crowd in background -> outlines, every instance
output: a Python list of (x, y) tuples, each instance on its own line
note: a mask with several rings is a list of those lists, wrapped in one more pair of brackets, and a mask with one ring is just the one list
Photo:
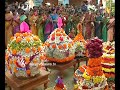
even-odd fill
[(57, 6), (53, 5), (47, 6), (49, 5), (40, 5), (39, 7), (35, 6), (32, 8), (28, 9), (26, 8), (27, 6), (21, 3), (15, 2), (11, 4), (9, 4), (6, 2), (5, 24), (5, 41), (6, 45), (7, 45), (10, 39), (10, 37), (14, 35), (15, 33), (20, 32), (20, 25), (23, 21), (27, 22), (33, 34), (38, 35), (42, 42), (46, 42), (45, 41), (52, 31), (54, 31), (54, 29), (58, 27), (57, 25), (57, 21), (58, 17), (61, 17), (62, 19), (62, 23), (63, 23), (62, 27), (68, 35), (72, 38), (73, 38), (78, 34), (77, 25), (79, 23), (81, 23), (83, 27), (83, 35), (85, 39), (89, 39), (96, 36), (104, 41), (113, 41), (114, 39), (114, 29), (115, 21), (114, 14), (109, 15), (102, 7), (102, 5), (94, 5), (91, 3), (89, 3), (83, 2), (82, 6), (75, 6), (69, 5), (63, 6), (62, 4)]

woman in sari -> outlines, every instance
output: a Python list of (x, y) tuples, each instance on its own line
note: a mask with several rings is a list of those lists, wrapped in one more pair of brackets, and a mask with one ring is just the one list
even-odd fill
[(91, 11), (89, 12), (87, 12), (85, 16), (85, 39), (89, 39), (93, 37), (95, 36), (93, 36), (94, 30), (94, 16)]
[(19, 29), (20, 22), (20, 18), (18, 14), (17, 15), (17, 11), (16, 9), (13, 13), (14, 16), (13, 21), (13, 27), (14, 29), (13, 34), (17, 34), (15, 33), (19, 32), (20, 27)]
[(107, 32), (108, 28), (107, 27), (109, 20), (109, 18), (107, 18), (106, 14), (103, 20), (103, 24), (102, 33), (102, 38), (105, 43), (107, 40)]
[(32, 34), (37, 35), (38, 33), (37, 27), (36, 26), (36, 22), (38, 18), (38, 14), (36, 10), (29, 19), (30, 29), (31, 27), (32, 33)]
[(72, 15), (68, 14), (67, 21), (66, 19), (66, 24), (65, 31), (67, 35), (70, 33), (73, 27), (72, 23), (73, 25), (72, 20)]
[[(83, 28), (82, 33), (85, 38), (85, 31), (86, 29), (84, 21), (85, 19), (85, 14), (81, 14), (80, 22), (82, 25), (82, 30)], [(79, 32), (78, 31), (78, 33), (79, 33)]]
[(98, 11), (97, 14), (95, 24), (95, 36), (96, 36), (100, 39), (102, 39), (102, 17)]
[(73, 15), (73, 27), (75, 31), (75, 35), (77, 35), (77, 24), (79, 23), (80, 19), (79, 15), (76, 13), (77, 14)]
[(41, 14), (40, 14), (37, 21), (37, 25), (38, 35), (41, 41), (44, 42), (44, 30), (45, 20), (43, 15)]
[(114, 16), (112, 16), (109, 22), (108, 29), (107, 34), (108, 32), (108, 36), (107, 40), (109, 41), (113, 41), (114, 32), (115, 26), (114, 28), (115, 24), (115, 20)]
[(6, 48), (8, 44), (10, 40), (10, 39), (13, 35), (12, 31), (13, 29), (12, 20), (13, 22), (13, 16), (10, 12), (10, 8), (8, 7), (6, 8), (5, 19), (5, 42)]
[(53, 29), (54, 29), (58, 28), (57, 24), (58, 14), (55, 12), (57, 12), (56, 9), (53, 11), (53, 15), (52, 13), (51, 16), (54, 27)]
[(51, 33), (54, 29), (54, 27), (51, 16), (50, 16), (48, 12), (47, 17), (47, 19), (45, 23), (44, 36), (45, 34), (45, 40), (46, 42), (47, 38)]

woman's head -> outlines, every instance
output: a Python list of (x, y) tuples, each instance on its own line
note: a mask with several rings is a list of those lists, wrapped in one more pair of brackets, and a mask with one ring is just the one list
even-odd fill
[(14, 10), (12, 11), (13, 15), (17, 15), (18, 12), (16, 11), (18, 10)]
[(8, 6), (5, 11), (8, 12), (10, 12), (10, 7)]
[(57, 10), (56, 12), (56, 9), (54, 9), (53, 14), (56, 14)]

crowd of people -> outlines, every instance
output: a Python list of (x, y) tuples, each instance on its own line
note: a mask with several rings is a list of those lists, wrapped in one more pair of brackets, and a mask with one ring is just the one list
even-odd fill
[(62, 27), (68, 35), (72, 38), (74, 38), (79, 32), (77, 29), (77, 24), (80, 23), (82, 24), (83, 28), (83, 35), (85, 39), (89, 39), (96, 36), (104, 41), (113, 41), (114, 39), (114, 29), (115, 21), (114, 14), (109, 15), (102, 7), (102, 5), (94, 5), (91, 3), (89, 3), (83, 2), (82, 6), (75, 6), (69, 5), (63, 6), (62, 4), (57, 6), (53, 5), (47, 6), (49, 5), (42, 5), (38, 7), (36, 6), (27, 10), (26, 7), (26, 5), (16, 2), (9, 4), (6, 2), (5, 24), (5, 40), (6, 46), (10, 40), (10, 36), (11, 38), (15, 33), (20, 32), (20, 24), (24, 21), (29, 25), (30, 29), (33, 34), (38, 35), (42, 42), (44, 42), (51, 33), (53, 31), (58, 27), (57, 22), (58, 17), (61, 17), (62, 21)]

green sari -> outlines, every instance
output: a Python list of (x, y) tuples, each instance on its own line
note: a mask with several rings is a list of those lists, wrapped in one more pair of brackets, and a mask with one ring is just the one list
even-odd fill
[(107, 32), (108, 28), (107, 27), (107, 23), (109, 22), (109, 18), (104, 18), (103, 23), (102, 34), (102, 38), (105, 43), (107, 40)]
[(73, 17), (69, 16), (66, 24), (65, 31), (67, 35), (69, 34), (72, 28), (72, 24), (71, 20), (72, 18)]
[(75, 36), (77, 33), (77, 28), (76, 28), (78, 23), (78, 21), (77, 23), (75, 16), (74, 18), (71, 16), (69, 16), (68, 19), (65, 29), (66, 34), (68, 35), (74, 27), (75, 32)]
[(41, 16), (38, 20), (37, 27), (38, 31), (38, 35), (41, 41), (44, 42), (44, 26), (43, 21), (43, 17)]

